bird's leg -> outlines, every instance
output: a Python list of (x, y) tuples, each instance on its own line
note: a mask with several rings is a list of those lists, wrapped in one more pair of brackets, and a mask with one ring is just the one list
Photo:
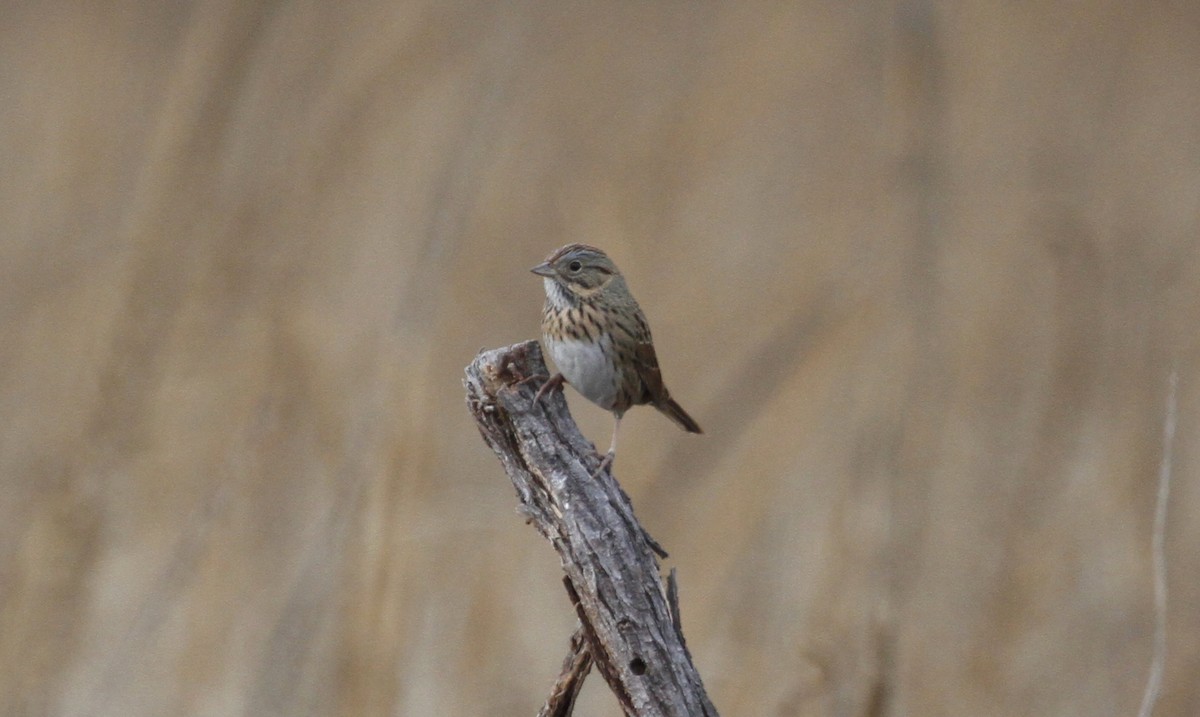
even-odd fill
[(545, 383), (541, 386), (535, 395), (533, 401), (535, 405), (540, 401), (543, 395), (561, 386), (565, 381), (564, 376), (560, 373), (556, 373), (547, 379)]
[(519, 377), (519, 380), (515, 381), (510, 387), (514, 389), (524, 385), (536, 379), (545, 379), (549, 378), (545, 373), (535, 373), (522, 377), (516, 370), (514, 365), (510, 363), (507, 368), (513, 373), (515, 377)]
[(614, 461), (617, 442), (617, 437), (622, 416), (622, 413), (615, 413), (614, 429), (609, 450), (602, 459), (600, 464), (590, 477), (594, 478), (606, 469), (610, 468)]

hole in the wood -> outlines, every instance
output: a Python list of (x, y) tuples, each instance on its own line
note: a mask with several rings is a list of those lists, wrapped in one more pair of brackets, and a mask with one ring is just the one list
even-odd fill
[(640, 657), (636, 657), (630, 661), (629, 667), (634, 674), (640, 676), (644, 674), (646, 670), (646, 664)]

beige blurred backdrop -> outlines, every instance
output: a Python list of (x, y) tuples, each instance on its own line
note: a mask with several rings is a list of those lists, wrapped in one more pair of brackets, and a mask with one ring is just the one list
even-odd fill
[[(567, 241), (595, 243), (612, 253), (648, 314), (671, 391), (707, 431), (690, 437), (649, 409), (629, 414), (616, 473), (680, 574), (684, 630), (711, 696), (724, 715), (1136, 715), (1148, 675), (1154, 627), (1151, 539), (1171, 370), (1179, 372), (1167, 531), (1168, 646), (1159, 715), (1200, 715), (1200, 341), (1200, 5), (1188, 2), (739, 2), (10, 2), (0, 11), (0, 715), (534, 715), (557, 672), (574, 624), (554, 552), (516, 515), (513, 489), (467, 416), (460, 377), (477, 350), (536, 337), (543, 294), (528, 268)], [(584, 432), (603, 446), (611, 418), (567, 390)], [(578, 715), (620, 714), (600, 677), (591, 676)]]

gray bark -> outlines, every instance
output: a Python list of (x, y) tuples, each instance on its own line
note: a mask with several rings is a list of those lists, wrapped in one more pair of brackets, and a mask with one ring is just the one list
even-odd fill
[(579, 431), (569, 413), (561, 391), (550, 391), (535, 405), (533, 399), (547, 372), (538, 344), (532, 341), (480, 353), (466, 370), (467, 403), (487, 444), (495, 451), (517, 491), (521, 511), (559, 553), (565, 573), (564, 583), (579, 618), (588, 653), (627, 714), (637, 717), (717, 716), (683, 640), (674, 588), (667, 594), (655, 554), (664, 555), (635, 518), (629, 499), (608, 470), (592, 478), (601, 458)]

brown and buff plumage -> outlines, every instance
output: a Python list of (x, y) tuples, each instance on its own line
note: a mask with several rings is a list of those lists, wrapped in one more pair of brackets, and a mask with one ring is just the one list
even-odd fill
[(610, 463), (615, 453), (617, 432), (624, 413), (632, 406), (650, 404), (687, 431), (701, 434), (701, 428), (671, 396), (663, 381), (649, 327), (641, 310), (616, 266), (604, 252), (597, 248), (580, 244), (571, 244), (556, 251), (531, 271), (543, 277), (547, 297), (542, 318), (543, 340), (559, 371), (539, 392), (538, 396), (564, 380), (593, 402), (614, 413), (615, 421), (612, 443), (601, 469)]

